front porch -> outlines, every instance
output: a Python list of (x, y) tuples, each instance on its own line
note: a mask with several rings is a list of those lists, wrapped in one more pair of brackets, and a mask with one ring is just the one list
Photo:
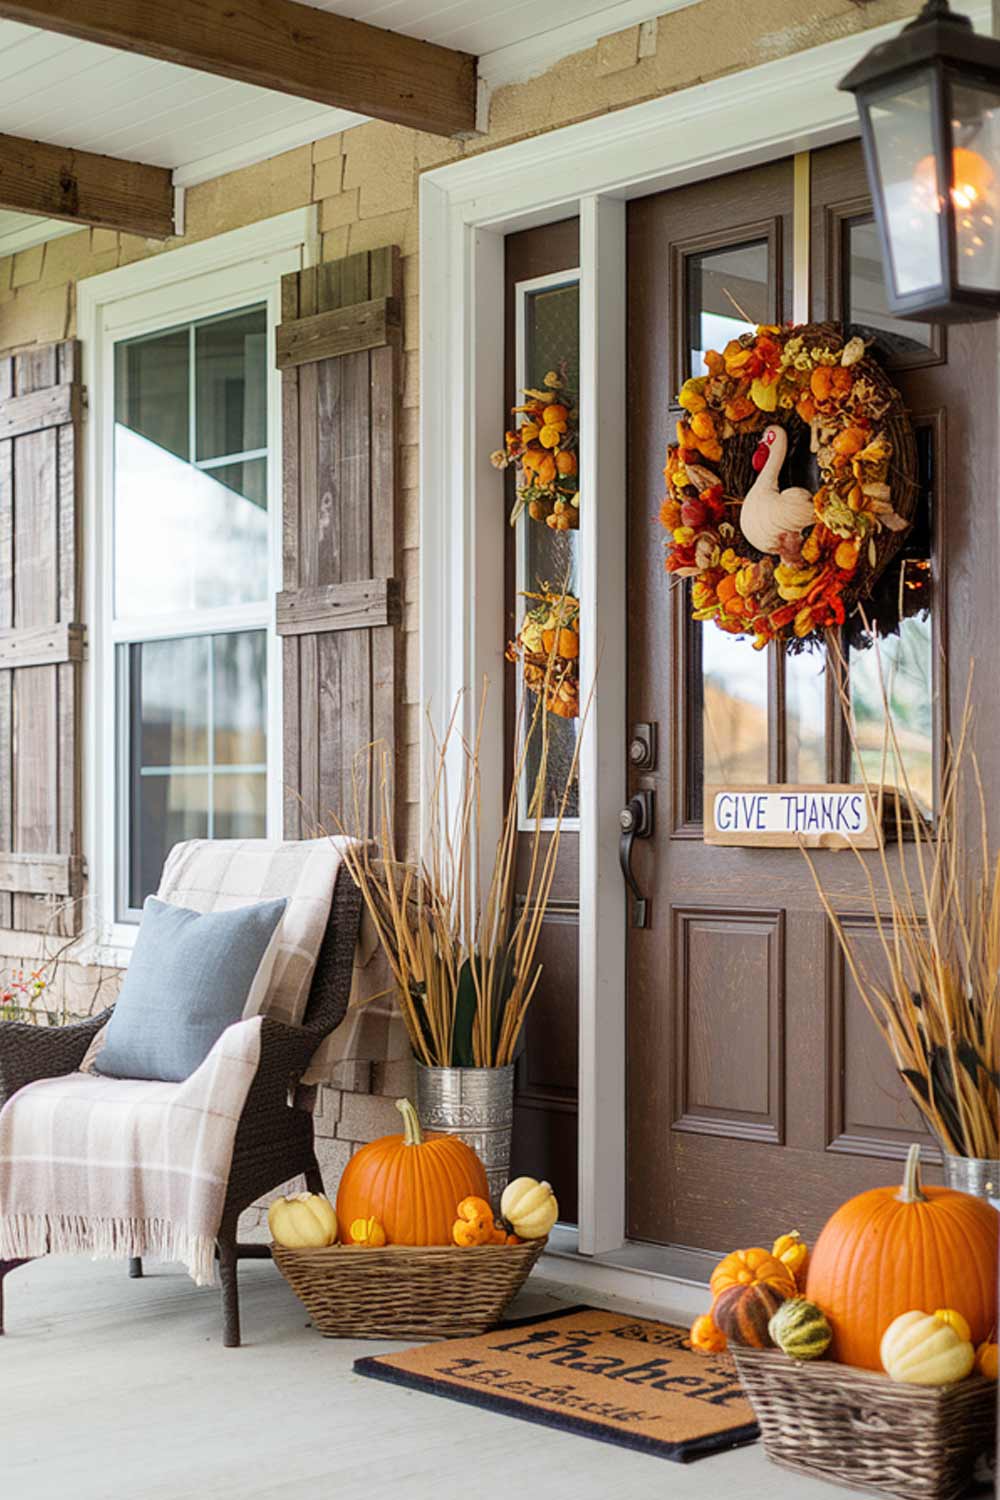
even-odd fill
[[(595, 1500), (607, 1496), (644, 1500), (823, 1500), (831, 1488), (770, 1466), (759, 1444), (683, 1465), (360, 1378), (351, 1371), (355, 1358), (400, 1346), (305, 1336), (306, 1314), (272, 1264), (250, 1262), (242, 1272), (246, 1344), (237, 1358), (219, 1345), (217, 1298), (195, 1288), (180, 1267), (154, 1266), (143, 1280), (129, 1282), (122, 1264), (51, 1258), (22, 1269), (13, 1281), (3, 1353), (6, 1372), (0, 1480), (10, 1500), (116, 1500), (127, 1495), (162, 1500), (197, 1494), (203, 1500), (283, 1500), (293, 1493), (387, 1495), (421, 1500), (464, 1491), (474, 1477), (478, 1493), (497, 1495), (527, 1487), (550, 1500)], [(536, 1275), (510, 1313), (527, 1316), (579, 1297)], [(617, 1303), (624, 1312), (650, 1309)]]

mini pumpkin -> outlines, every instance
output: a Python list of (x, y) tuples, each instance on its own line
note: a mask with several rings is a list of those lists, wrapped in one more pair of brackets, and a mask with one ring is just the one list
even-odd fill
[(784, 1297), (793, 1296), (797, 1290), (794, 1276), (790, 1268), (770, 1252), (760, 1247), (737, 1250), (728, 1255), (717, 1265), (710, 1278), (710, 1290), (716, 1299), (723, 1291), (736, 1286), (744, 1287), (759, 1284), (770, 1284), (783, 1293)]
[(689, 1335), (689, 1341), (691, 1349), (704, 1353), (722, 1353), (727, 1347), (727, 1338), (715, 1321), (712, 1315), (709, 1313), (698, 1316), (692, 1324)]
[(386, 1232), (381, 1223), (373, 1217), (355, 1219), (350, 1226), (350, 1236), (353, 1244), (373, 1248), (379, 1248), (385, 1246), (387, 1242)]
[(998, 1377), (998, 1346), (996, 1342), (983, 1342), (977, 1348), (975, 1358), (975, 1368), (978, 1373), (990, 1380), (997, 1381)]
[(794, 1359), (803, 1360), (819, 1358), (826, 1352), (832, 1340), (832, 1329), (824, 1314), (815, 1304), (800, 1296), (789, 1299), (780, 1306), (769, 1322), (768, 1331), (771, 1341), (787, 1355)]
[(962, 1338), (954, 1326), (922, 1311), (911, 1310), (894, 1319), (884, 1333), (880, 1347), (882, 1365), (892, 1379), (904, 1383), (928, 1386), (942, 1386), (962, 1380), (972, 1371), (975, 1361), (975, 1351), (971, 1341)]
[(496, 1242), (492, 1209), (488, 1201), (476, 1195), (465, 1197), (458, 1205), (457, 1211), (458, 1217), (452, 1228), (452, 1236), (455, 1244), (462, 1247), (474, 1247)]
[(712, 1318), (729, 1342), (746, 1347), (765, 1348), (770, 1346), (769, 1324), (781, 1305), (786, 1301), (787, 1295), (785, 1291), (769, 1282), (760, 1281), (749, 1284), (738, 1284), (726, 1287), (716, 1299), (712, 1309)]
[(544, 1239), (558, 1220), (558, 1203), (550, 1185), (528, 1177), (521, 1177), (509, 1183), (502, 1194), (500, 1207), (502, 1217), (509, 1222), (515, 1234), (522, 1240)]
[(361, 1147), (349, 1160), (342, 1174), (337, 1200), (337, 1213), (341, 1223), (351, 1224), (358, 1219), (376, 1218), (384, 1228), (389, 1244), (452, 1245), (452, 1229), (457, 1204), (471, 1194), (487, 1200), (489, 1191), (485, 1169), (473, 1150), (457, 1137), (443, 1134), (423, 1136), (415, 1108), (408, 1099), (395, 1102), (404, 1122), (403, 1134), (386, 1136)]
[(794, 1230), (777, 1238), (772, 1247), (772, 1255), (790, 1269), (797, 1286), (804, 1284), (806, 1266), (808, 1261), (809, 1251), (798, 1230)]
[(277, 1244), (287, 1248), (320, 1248), (335, 1244), (338, 1232), (338, 1220), (333, 1206), (324, 1195), (305, 1192), (285, 1197), (279, 1197), (269, 1206), (268, 1223), (272, 1238)]

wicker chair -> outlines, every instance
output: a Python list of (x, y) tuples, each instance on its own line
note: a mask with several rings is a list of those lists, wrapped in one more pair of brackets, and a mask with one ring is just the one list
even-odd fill
[[(337, 878), (329, 919), (313, 979), (302, 1027), (293, 1027), (265, 1017), (262, 1024), (261, 1059), (236, 1132), (234, 1152), (217, 1247), (223, 1303), (225, 1347), (238, 1347), (241, 1343), (237, 1269), (240, 1258), (268, 1258), (268, 1246), (237, 1242), (239, 1215), (261, 1196), (302, 1173), (311, 1192), (324, 1191), (315, 1151), (312, 1114), (293, 1106), (292, 1091), (322, 1040), (342, 1022), (349, 999), (361, 911), (360, 894), (343, 865)], [(61, 1028), (46, 1028), (20, 1023), (0, 1023), (0, 1108), (19, 1089), (34, 1081), (71, 1073), (79, 1069), (91, 1042), (112, 1013), (108, 1010), (88, 1020)], [(3, 1331), (3, 1279), (24, 1261), (0, 1261), (0, 1335)], [(130, 1261), (129, 1275), (142, 1276), (142, 1261)]]

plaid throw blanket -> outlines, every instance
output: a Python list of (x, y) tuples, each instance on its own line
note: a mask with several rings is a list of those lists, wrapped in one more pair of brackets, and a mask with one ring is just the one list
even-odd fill
[[(237, 1126), (260, 1059), (261, 1018), (253, 1015), (228, 1028), (198, 1069), (182, 1084), (119, 1080), (85, 1072), (33, 1083), (15, 1094), (0, 1113), (0, 1260), (28, 1258), (49, 1253), (88, 1253), (99, 1257), (148, 1255), (183, 1262), (199, 1285), (213, 1282), (215, 1242), (221, 1222)], [(168, 859), (160, 895), (203, 911), (238, 906), (281, 893), (289, 898), (264, 1012), (291, 1023), (301, 1020), (325, 928), (341, 855), (331, 840), (285, 844), (249, 841), (183, 844)]]

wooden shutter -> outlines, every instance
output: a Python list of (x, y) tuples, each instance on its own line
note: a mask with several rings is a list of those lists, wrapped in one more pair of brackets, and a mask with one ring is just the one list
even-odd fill
[(81, 894), (79, 708), (83, 634), (80, 616), (78, 491), (81, 407), (78, 343), (69, 340), (0, 359), (0, 929), (79, 931), (78, 907), (57, 918), (58, 909)]
[(316, 823), (330, 828), (330, 810), (351, 821), (353, 757), (373, 740), (383, 740), (395, 752), (400, 608), (397, 561), (397, 508), (401, 340), (401, 268), (398, 248), (388, 248), (355, 255), (284, 277), (276, 359), (283, 372), (284, 578), (277, 604), (277, 628), (283, 639), (285, 830), (288, 837), (306, 836)]

